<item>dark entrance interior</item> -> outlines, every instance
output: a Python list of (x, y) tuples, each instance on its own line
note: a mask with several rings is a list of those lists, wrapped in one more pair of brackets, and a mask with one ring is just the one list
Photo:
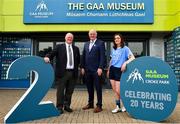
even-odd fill
[[(43, 57), (54, 48), (56, 44), (62, 43), (65, 41), (64, 38), (66, 32), (52, 32), (50, 33), (33, 33), (31, 36), (33, 40), (33, 54), (36, 55)], [(149, 55), (149, 40), (151, 36), (151, 33), (131, 32), (123, 32), (122, 34), (124, 37), (126, 44), (132, 51), (136, 58), (137, 57)], [(105, 43), (106, 50), (107, 62), (108, 64), (110, 57), (109, 59), (111, 48), (112, 50), (113, 42), (113, 37), (116, 32), (101, 32), (99, 33), (98, 34), (98, 38), (99, 38), (106, 42)], [(74, 35), (74, 44), (79, 47), (80, 51), (81, 56), (82, 54), (84, 43), (88, 41), (88, 32), (72, 32)], [(106, 78), (105, 73), (104, 77), (104, 81), (103, 85), (105, 88), (109, 88), (110, 87), (109, 80)], [(84, 87), (84, 84), (80, 75), (79, 77), (77, 87)], [(55, 63), (52, 64), (55, 65)]]

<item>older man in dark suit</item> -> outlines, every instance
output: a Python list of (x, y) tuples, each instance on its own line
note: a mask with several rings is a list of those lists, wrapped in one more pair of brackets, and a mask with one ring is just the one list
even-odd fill
[(89, 41), (85, 43), (83, 52), (81, 68), (81, 72), (85, 77), (85, 82), (87, 86), (89, 98), (88, 103), (87, 105), (83, 107), (83, 110), (94, 108), (94, 84), (97, 92), (97, 106), (94, 110), (94, 113), (97, 113), (102, 111), (102, 85), (100, 82), (100, 78), (102, 75), (103, 69), (105, 65), (105, 45), (103, 41), (99, 39), (97, 39), (97, 34), (96, 30), (93, 30), (93, 29), (89, 31), (89, 35), (90, 41)]
[[(65, 37), (65, 43), (57, 45), (55, 49), (50, 53), (46, 55), (46, 56), (44, 59), (47, 63), (55, 57), (56, 57), (56, 67), (55, 72), (57, 83), (57, 93), (56, 95), (57, 99), (56, 106), (60, 112), (61, 113), (63, 113), (63, 107), (67, 112), (71, 112), (73, 111), (70, 107), (72, 94), (74, 90), (75, 83), (78, 76), (78, 68), (80, 61), (80, 57), (79, 48), (74, 45), (73, 44), (73, 34), (71, 33), (67, 33)], [(64, 93), (65, 90), (65, 95)]]

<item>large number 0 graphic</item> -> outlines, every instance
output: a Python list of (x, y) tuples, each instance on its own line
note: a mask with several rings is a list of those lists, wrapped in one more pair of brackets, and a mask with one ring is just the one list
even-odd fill
[(5, 123), (13, 123), (25, 121), (32, 120), (49, 117), (59, 115), (59, 113), (51, 101), (41, 102), (42, 99), (45, 95), (51, 86), (54, 80), (54, 73), (53, 69), (50, 64), (46, 64), (42, 58), (34, 56), (28, 56), (30, 57), (26, 57), (20, 58), (14, 61), (10, 66), (7, 73), (8, 78), (27, 78), (28, 74), (32, 71), (35, 72), (35, 79), (31, 86), (9, 112), (5, 117), (4, 120)]

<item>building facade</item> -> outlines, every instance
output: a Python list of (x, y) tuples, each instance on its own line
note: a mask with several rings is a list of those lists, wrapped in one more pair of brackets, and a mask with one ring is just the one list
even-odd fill
[[(109, 22), (88, 22), (86, 17), (85, 23), (81, 22), (75, 22), (65, 23), (67, 22), (59, 23), (58, 22), (52, 23), (45, 22), (43, 23), (26, 23), (24, 18), (25, 16), (26, 6), (28, 6), (28, 0), (0, 0), (0, 51), (1, 49), (0, 58), (0, 63), (1, 87), (6, 87), (7, 83), (5, 78), (6, 76), (6, 71), (10, 63), (17, 58), (24, 56), (31, 55), (37, 55), (43, 57), (46, 53), (50, 51), (54, 48), (56, 44), (64, 42), (64, 37), (67, 32), (72, 32), (76, 38), (74, 40), (76, 45), (80, 47), (81, 55), (84, 43), (84, 42), (88, 41), (88, 30), (92, 29), (96, 29), (98, 32), (98, 37), (105, 41), (106, 49), (107, 62), (109, 61), (109, 57), (112, 46), (113, 38), (114, 33), (122, 33), (125, 38), (126, 44), (132, 51), (136, 57), (143, 56), (152, 56), (157, 57), (163, 60), (166, 60), (166, 51), (165, 42), (172, 34), (175, 28), (180, 26), (180, 0), (153, 0), (153, 7), (148, 11), (153, 11), (153, 22), (151, 23), (124, 22), (120, 22), (112, 20)], [(36, 0), (38, 3), (47, 2), (47, 0)], [(94, 6), (94, 9), (103, 9), (102, 5), (98, 7)], [(101, 17), (106, 21), (112, 17)], [(42, 4), (37, 4), (36, 9), (39, 9), (38, 11), (42, 11), (38, 7), (38, 5), (44, 5)], [(9, 87), (14, 87), (11, 82)], [(1, 85), (4, 80), (6, 84)], [(147, 3), (144, 7), (148, 8)], [(48, 9), (48, 4), (47, 7), (41, 9)], [(84, 7), (80, 7), (77, 9), (81, 9)], [(25, 87), (29, 87), (29, 83)], [(57, 3), (52, 3), (55, 5)]]

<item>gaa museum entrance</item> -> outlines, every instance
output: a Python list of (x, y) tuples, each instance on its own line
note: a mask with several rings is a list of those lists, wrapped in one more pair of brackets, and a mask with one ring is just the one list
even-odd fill
[[(33, 34), (32, 39), (33, 37), (33, 54), (39, 56), (43, 57), (49, 52), (58, 44), (64, 43), (64, 37), (66, 33), (67, 32), (56, 32), (52, 33), (38, 33)], [(151, 36), (151, 33), (143, 33), (137, 32), (139, 33), (133, 32), (125, 32), (121, 33), (124, 37), (126, 45), (130, 48), (136, 58), (142, 56), (150, 55), (149, 54), (149, 40)], [(107, 66), (110, 59), (110, 52), (113, 46), (113, 37), (116, 32), (98, 32), (98, 38), (99, 38), (105, 42), (106, 54), (106, 58)], [(83, 46), (84, 48), (84, 43), (88, 41), (88, 32), (72, 32), (74, 35), (74, 44), (79, 47), (80, 53), (82, 57)], [(111, 87), (109, 81), (106, 77), (106, 70), (105, 68), (104, 73), (102, 80), (103, 86), (105, 88), (109, 88)], [(81, 75), (79, 70), (79, 76), (76, 87), (85, 87), (84, 80), (83, 82), (83, 78)], [(55, 63), (53, 60), (52, 64), (55, 69)], [(54, 85), (53, 88), (55, 85), (54, 83)]]

